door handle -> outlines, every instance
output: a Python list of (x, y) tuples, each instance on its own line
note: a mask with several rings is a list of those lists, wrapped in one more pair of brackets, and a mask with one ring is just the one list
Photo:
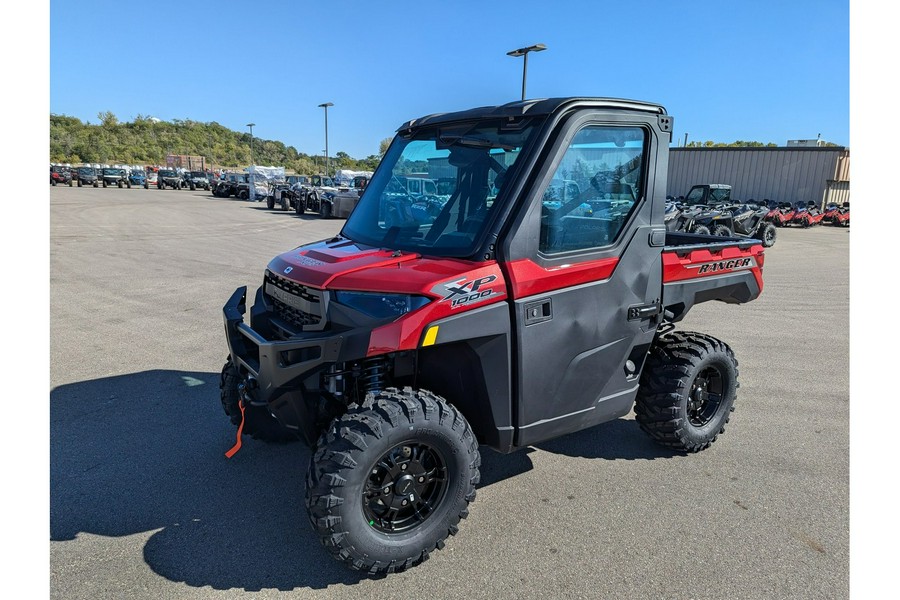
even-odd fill
[(552, 319), (552, 305), (550, 299), (538, 301), (529, 303), (525, 305), (525, 324), (526, 326)]

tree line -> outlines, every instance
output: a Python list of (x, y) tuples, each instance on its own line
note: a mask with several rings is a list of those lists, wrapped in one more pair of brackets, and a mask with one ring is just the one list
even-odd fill
[[(166, 165), (167, 154), (203, 156), (209, 168), (243, 168), (251, 163), (250, 134), (233, 131), (215, 122), (201, 122), (190, 120), (163, 121), (139, 114), (132, 122), (120, 122), (113, 112), (98, 113), (99, 124), (92, 124), (70, 116), (50, 114), (50, 162), (77, 164), (85, 163)], [(261, 139), (253, 136), (253, 161), (260, 165), (284, 166), (287, 171), (310, 174), (324, 171), (324, 157), (305, 154), (279, 141)], [(341, 151), (329, 158), (331, 169), (374, 170), (382, 155), (371, 155), (362, 159), (355, 159)], [(382, 154), (390, 139), (381, 142)]]

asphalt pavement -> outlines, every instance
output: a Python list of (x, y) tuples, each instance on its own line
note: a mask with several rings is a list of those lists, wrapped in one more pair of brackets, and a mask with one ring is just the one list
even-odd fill
[(226, 355), (221, 307), (237, 286), (257, 287), (267, 262), (282, 251), (335, 234), (344, 222), (266, 209), (265, 204), (215, 198), (207, 192), (55, 187), (50, 189), (50, 593), (56, 599), (204, 598), (511, 598), (711, 599), (848, 598), (849, 540), (849, 229), (779, 229), (776, 245), (766, 252), (763, 295), (747, 305), (708, 303), (696, 306), (678, 328), (706, 332), (728, 342), (738, 358), (741, 385), (730, 425), (709, 450), (685, 457), (654, 445), (629, 416), (507, 456), (482, 447), (482, 479), (468, 517), (444, 549), (408, 572), (375, 579), (343, 568), (321, 548), (308, 523), (303, 502), (308, 451), (300, 444), (272, 446), (249, 440), (232, 460), (224, 457), (236, 436), (219, 403), (218, 377)]

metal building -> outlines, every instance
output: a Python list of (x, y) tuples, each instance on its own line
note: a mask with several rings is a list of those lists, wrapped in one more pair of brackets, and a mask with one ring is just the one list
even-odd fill
[(724, 148), (670, 148), (668, 172), (667, 195), (675, 196), (686, 195), (692, 185), (706, 183), (729, 184), (733, 186), (732, 197), (742, 200), (757, 200), (768, 199), (780, 202), (803, 203), (813, 202), (821, 206), (833, 202), (840, 204), (849, 201), (849, 150), (844, 147), (728, 147)]

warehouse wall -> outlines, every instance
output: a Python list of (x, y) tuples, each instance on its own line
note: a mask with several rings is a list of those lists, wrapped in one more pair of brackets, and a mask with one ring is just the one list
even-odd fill
[(733, 197), (742, 200), (766, 198), (781, 202), (814, 202), (820, 205), (826, 200), (826, 190), (834, 190), (834, 182), (841, 182), (842, 196), (849, 201), (849, 151), (842, 147), (821, 147), (813, 148), (794, 147), (790, 148), (670, 148), (667, 194), (673, 196), (686, 195), (693, 184), (714, 183), (733, 185)]

